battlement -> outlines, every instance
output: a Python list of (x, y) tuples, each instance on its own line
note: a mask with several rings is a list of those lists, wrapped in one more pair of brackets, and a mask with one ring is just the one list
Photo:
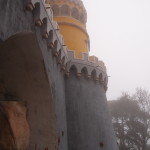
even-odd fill
[[(0, 128), (1, 134), (2, 147), (0, 149), (35, 149), (42, 150), (46, 149), (53, 150), (78, 150), (82, 148), (84, 150), (96, 150), (100, 149), (107, 150), (118, 150), (108, 109), (107, 104), (106, 94), (108, 78), (104, 63), (94, 56), (89, 56), (88, 52), (90, 47), (89, 38), (82, 30), (74, 26), (56, 23), (58, 17), (53, 18), (52, 5), (45, 4), (46, 0), (16, 0), (12, 1), (0, 0), (0, 21), (4, 23), (0, 23), (0, 97), (1, 101), (7, 101), (6, 103), (17, 101), (19, 102), (14, 104), (9, 104), (2, 108), (0, 112), (2, 125)], [(80, 2), (80, 0), (58, 0), (61, 8), (67, 1), (68, 6), (77, 8), (81, 12), (83, 11), (71, 1)], [(60, 21), (74, 24), (78, 21), (73, 18), (65, 17), (60, 17)], [(66, 39), (65, 32), (68, 37), (68, 43), (66, 43)], [(64, 33), (62, 31), (62, 26), (64, 26)], [(69, 41), (73, 46), (68, 45)]]
[(87, 53), (80, 53), (80, 58), (75, 58), (74, 51), (68, 51), (69, 60), (76, 62), (77, 61), (86, 62), (87, 64), (91, 64), (91, 65), (99, 68), (102, 72), (106, 74), (106, 67), (104, 63), (103, 62), (103, 61), (98, 60), (98, 57), (94, 56), (89, 56), (89, 54)]
[(44, 3), (44, 1), (38, 0), (25, 0), (25, 8), (33, 13), (33, 18), (35, 26), (40, 27), (41, 29), (41, 35), (43, 38), (43, 39), (47, 40), (47, 45), (52, 51), (53, 55), (57, 57), (57, 61), (60, 65), (61, 63), (61, 69), (62, 67), (64, 71), (65, 70), (65, 66), (68, 61), (68, 56), (67, 49), (68, 48), (64, 47), (64, 41), (63, 37), (60, 33), (59, 31), (59, 27), (56, 21), (53, 21), (53, 12), (50, 6), (50, 5)]
[(79, 79), (82, 75), (84, 76), (88, 79), (93, 79), (104, 85), (107, 90), (107, 88), (108, 78), (106, 70), (106, 68), (103, 62), (99, 60), (98, 59), (96, 56), (89, 56), (89, 54), (87, 53), (82, 53), (80, 54), (80, 58), (75, 58), (74, 53), (74, 51), (68, 51), (69, 62), (67, 66), (67, 75), (69, 76), (72, 69), (76, 72), (77, 77), (79, 77)]
[(89, 79), (93, 79), (104, 85), (105, 89), (107, 89), (107, 85), (108, 79), (106, 71), (106, 68), (103, 62), (98, 60), (99, 59), (95, 56), (89, 56), (88, 53), (80, 53), (80, 58), (75, 58), (75, 56), (74, 51), (69, 51), (67, 47), (64, 45), (64, 41), (63, 37), (60, 33), (59, 31), (59, 27), (56, 21), (53, 21), (53, 13), (50, 6), (44, 3), (44, 1), (38, 0), (26, 0), (25, 3), (25, 8), (33, 13), (34, 25), (41, 28), (41, 35), (43, 39), (47, 40), (47, 45), (50, 49), (52, 52), (54, 57), (56, 57), (57, 63), (60, 64), (61, 68), (65, 73), (66, 75), (70, 75), (70, 71), (74, 66), (76, 69), (77, 77), (80, 77), (83, 73)]

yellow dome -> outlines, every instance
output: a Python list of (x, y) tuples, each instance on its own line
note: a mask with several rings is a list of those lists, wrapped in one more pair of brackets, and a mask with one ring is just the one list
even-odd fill
[(58, 22), (60, 29), (60, 31), (64, 38), (64, 42), (66, 46), (67, 46), (69, 50), (73, 50), (75, 52), (75, 56), (78, 57), (80, 57), (80, 53), (83, 52), (87, 52), (88, 54), (89, 48), (89, 37), (86, 30), (86, 26), (87, 16), (86, 11), (83, 4), (81, 0), (47, 0), (46, 2), (51, 5), (52, 11), (53, 9), (54, 20)]

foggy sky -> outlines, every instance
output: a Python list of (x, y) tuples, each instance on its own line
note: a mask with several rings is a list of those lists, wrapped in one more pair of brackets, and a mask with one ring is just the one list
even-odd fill
[(88, 17), (87, 28), (90, 38), (91, 46), (91, 50), (90, 55), (94, 55), (98, 56), (100, 60), (103, 60), (107, 68), (108, 75), (110, 76), (109, 81), (107, 95), (108, 100), (113, 100), (120, 96), (122, 91), (128, 92), (132, 94), (135, 90), (136, 87), (141, 87), (150, 90), (150, 28), (150, 0), (83, 0), (85, 6), (87, 11)]

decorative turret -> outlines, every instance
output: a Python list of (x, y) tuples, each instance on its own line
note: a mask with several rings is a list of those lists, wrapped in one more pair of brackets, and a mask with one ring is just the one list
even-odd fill
[(76, 58), (80, 58), (81, 57), (80, 53), (83, 52), (84, 52), (88, 53), (90, 48), (89, 39), (89, 37), (86, 30), (86, 26), (87, 16), (86, 11), (81, 0), (47, 0), (46, 3), (50, 4), (53, 11), (54, 20), (57, 21), (58, 25), (59, 25), (60, 31), (64, 38), (64, 42), (68, 49), (73, 51), (75, 52), (75, 56)]

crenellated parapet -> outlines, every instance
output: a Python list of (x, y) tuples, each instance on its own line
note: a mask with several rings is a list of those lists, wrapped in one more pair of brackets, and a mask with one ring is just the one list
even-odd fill
[(43, 39), (47, 40), (47, 45), (52, 53), (55, 58), (56, 56), (57, 64), (60, 64), (61, 68), (68, 77), (70, 73), (70, 70), (74, 68), (76, 70), (76, 74), (79, 79), (82, 75), (88, 79), (92, 79), (96, 81), (104, 86), (105, 90), (107, 90), (107, 86), (108, 78), (106, 71), (106, 68), (103, 62), (98, 60), (98, 58), (94, 56), (89, 56), (87, 52), (83, 53), (80, 53), (80, 57), (76, 59), (74, 51), (69, 51), (67, 47), (64, 45), (64, 41), (63, 37), (60, 33), (59, 27), (56, 21), (53, 21), (53, 12), (48, 4), (45, 4), (44, 1), (38, 0), (25, 0), (25, 8), (33, 13), (33, 19), (35, 26), (41, 28), (41, 35)]
[(83, 76), (88, 79), (92, 79), (98, 83), (102, 84), (104, 87), (106, 91), (107, 89), (108, 78), (105, 65), (101, 60), (100, 62), (96, 56), (89, 56), (88, 53), (81, 53), (81, 58), (75, 58), (74, 53), (74, 51), (68, 51), (69, 62), (67, 64), (67, 73), (66, 71), (67, 76), (69, 76), (71, 71), (73, 71), (75, 72), (77, 77), (80, 78), (82, 76)]
[[(6, 113), (1, 110), (1, 115), (8, 113), (8, 119), (6, 115), (2, 118), (8, 127), (12, 126), (11, 131), (6, 128), (4, 135), (4, 144), (9, 144), (5, 138), (11, 137), (10, 148), (5, 147), (4, 149), (11, 149), (13, 145), (19, 149), (37, 149), (42, 150), (47, 149), (58, 150), (96, 150), (100, 149), (107, 150), (118, 150), (107, 105), (106, 93), (108, 80), (105, 64), (95, 56), (89, 56), (90, 42), (87, 34), (79, 26), (86, 28), (85, 20), (81, 17), (82, 11), (82, 0), (17, 0), (13, 1), (0, 0), (0, 21), (3, 22), (0, 26), (0, 100), (6, 101), (8, 100), (21, 101), (15, 105), (8, 105), (11, 109)], [(52, 9), (52, 5), (47, 4), (46, 1), (57, 3), (62, 16), (54, 16)], [(14, 111), (18, 113), (16, 109), (22, 112), (20, 116), (12, 113)], [(65, 12), (66, 5), (72, 8)], [(77, 15), (75, 10), (78, 9), (78, 17)], [(28, 129), (30, 129), (30, 138), (29, 136)], [(26, 108), (28, 110), (27, 117), (26, 114)], [(16, 131), (21, 131), (18, 135)], [(3, 127), (0, 130), (3, 131)]]
[(26, 10), (31, 11), (33, 15), (33, 19), (35, 26), (41, 28), (41, 34), (42, 38), (46, 40), (47, 41), (47, 45), (52, 52), (54, 57), (56, 57), (57, 61), (57, 63), (61, 65), (61, 69), (65, 71), (66, 69), (66, 65), (68, 61), (68, 56), (67, 49), (64, 44), (64, 40), (62, 35), (61, 35), (59, 31), (59, 27), (56, 21), (53, 21), (53, 13), (50, 6), (43, 1), (39, 0), (25, 0), (24, 5)]

